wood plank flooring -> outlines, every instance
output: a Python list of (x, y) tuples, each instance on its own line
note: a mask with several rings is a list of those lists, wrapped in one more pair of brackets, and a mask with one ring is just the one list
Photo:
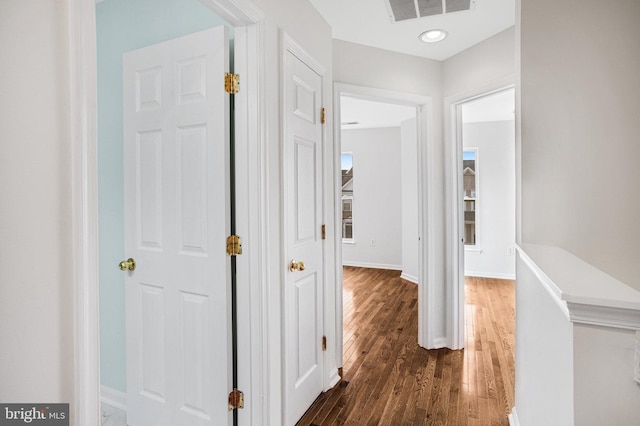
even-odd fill
[(321, 395), (297, 425), (303, 426), (344, 424), (353, 425), (508, 425), (507, 417), (514, 403), (514, 281), (476, 278), (466, 278), (466, 349), (458, 351), (444, 349), (428, 351), (417, 346), (417, 286), (400, 278), (397, 271), (344, 267), (344, 354), (343, 381), (333, 389)]

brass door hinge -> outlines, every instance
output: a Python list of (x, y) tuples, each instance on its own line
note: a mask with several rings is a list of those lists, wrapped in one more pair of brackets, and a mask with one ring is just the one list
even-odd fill
[(322, 240), (326, 240), (326, 225), (324, 224), (322, 224), (321, 229), (321, 238)]
[(324, 107), (322, 108), (321, 109), (321, 124), (325, 124), (326, 120), (326, 111)]
[(233, 410), (234, 409), (240, 409), (244, 408), (244, 396), (243, 392), (238, 390), (239, 389), (235, 389), (229, 394), (228, 403), (229, 411)]
[(323, 336), (322, 339), (322, 350), (325, 351), (327, 350), (327, 340), (326, 336)]
[(226, 73), (225, 76), (225, 91), (230, 94), (237, 94), (239, 91), (239, 75), (237, 74)]
[(232, 236), (227, 237), (226, 245), (226, 249), (227, 255), (232, 256), (242, 255), (242, 246), (241, 241), (239, 236), (235, 235), (230, 235)]

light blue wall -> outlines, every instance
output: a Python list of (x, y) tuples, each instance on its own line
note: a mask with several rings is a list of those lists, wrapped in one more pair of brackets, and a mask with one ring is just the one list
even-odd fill
[(100, 344), (101, 384), (122, 392), (126, 391), (125, 302), (124, 275), (116, 266), (125, 257), (123, 231), (124, 226), (122, 88), (122, 56), (125, 52), (220, 25), (225, 23), (196, 0), (106, 0), (97, 4), (98, 85), (98, 114), (99, 260), (100, 300)]

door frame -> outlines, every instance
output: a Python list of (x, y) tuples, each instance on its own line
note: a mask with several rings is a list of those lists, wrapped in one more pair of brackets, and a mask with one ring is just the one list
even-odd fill
[(434, 304), (435, 280), (434, 255), (436, 242), (434, 237), (435, 186), (435, 179), (433, 175), (435, 160), (433, 153), (433, 106), (431, 97), (343, 83), (334, 83), (334, 199), (335, 279), (336, 284), (335, 295), (335, 329), (336, 347), (335, 356), (339, 367), (343, 367), (343, 290), (341, 221), (341, 160), (341, 117), (340, 100), (342, 95), (356, 98), (415, 107), (418, 130), (418, 199), (419, 243), (418, 304), (418, 345), (428, 349), (443, 347), (442, 339), (435, 335), (432, 318), (440, 311)]
[[(250, 191), (265, 186), (267, 169), (265, 139), (264, 90), (260, 77), (264, 75), (263, 26), (263, 12), (250, 0), (198, 0), (203, 4), (235, 27), (235, 72), (243, 76), (243, 89), (236, 97), (236, 184), (238, 213), (237, 222), (237, 233), (243, 237), (244, 254), (238, 258), (238, 286), (239, 362), (251, 367), (239, 372), (240, 387), (245, 390), (247, 409), (239, 411), (240, 424), (262, 424), (269, 411), (269, 399), (261, 397), (268, 394), (268, 378), (261, 375), (267, 353), (262, 324), (266, 321), (269, 310), (265, 303), (266, 283), (257, 278), (267, 276), (266, 223), (266, 201), (263, 191)], [(74, 359), (72, 416), (74, 424), (100, 425), (100, 408), (98, 239), (97, 110), (97, 87), (96, 2), (92, 0), (70, 0), (69, 13), (70, 112), (72, 220)]]
[[(451, 273), (447, 275), (447, 304), (448, 308), (447, 325), (448, 346), (452, 349), (463, 349), (465, 344), (465, 295), (464, 272), (464, 233), (463, 182), (461, 178), (463, 171), (462, 152), (463, 148), (462, 133), (462, 104), (495, 93), (515, 87), (515, 74), (511, 74), (483, 86), (444, 98), (444, 130), (445, 146), (449, 147), (445, 152), (446, 177), (445, 181), (446, 201), (445, 227), (446, 231), (447, 269)], [(516, 153), (517, 159), (520, 154)]]

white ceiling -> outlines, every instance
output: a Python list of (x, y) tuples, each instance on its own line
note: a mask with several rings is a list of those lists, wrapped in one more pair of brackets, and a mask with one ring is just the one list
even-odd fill
[[(515, 21), (515, 0), (475, 0), (471, 10), (392, 23), (388, 10), (388, 0), (310, 0), (332, 28), (333, 38), (384, 49), (439, 60), (443, 60), (460, 52), (514, 25)], [(440, 42), (427, 44), (418, 39), (419, 34), (430, 29), (442, 29), (448, 31), (448, 37)]]
[[(402, 121), (416, 117), (416, 109), (412, 107), (360, 99), (346, 96), (341, 96), (341, 126), (342, 130), (372, 128), (399, 127)], [(465, 103), (462, 107), (462, 115), (464, 123), (512, 120), (514, 119), (515, 101), (514, 89), (509, 89)]]

